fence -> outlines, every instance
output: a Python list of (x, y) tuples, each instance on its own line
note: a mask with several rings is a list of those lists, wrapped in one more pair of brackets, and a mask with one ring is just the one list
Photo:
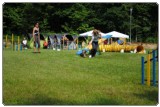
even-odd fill
[[(158, 52), (158, 50), (153, 50), (152, 52), (148, 52), (147, 59), (147, 61), (144, 60), (144, 57), (141, 57), (141, 68), (142, 78), (141, 82), (144, 86), (145, 82), (145, 69), (144, 71), (145, 67), (145, 64), (147, 64), (147, 73), (146, 71), (147, 75), (146, 73), (147, 78), (146, 82), (147, 80), (147, 85), (150, 86), (151, 84), (151, 82), (153, 82), (153, 86), (156, 86), (156, 82), (159, 82), (157, 81), (156, 80), (156, 59), (158, 63), (158, 53), (156, 57), (156, 52)], [(152, 81), (151, 78), (151, 60), (152, 62)], [(152, 57), (151, 59), (151, 55), (152, 53)]]

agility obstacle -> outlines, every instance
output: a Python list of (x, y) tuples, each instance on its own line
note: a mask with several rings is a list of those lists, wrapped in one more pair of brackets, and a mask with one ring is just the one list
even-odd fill
[[(17, 44), (16, 41), (14, 45), (14, 35), (12, 33), (12, 37), (11, 40), (12, 38), (11, 43), (11, 47), (13, 50), (14, 51), (22, 51), (22, 44), (20, 42), (20, 37), (18, 35)], [(2, 46), (8, 48), (8, 35), (6, 35), (5, 46)]]
[[(156, 57), (156, 52), (159, 50), (153, 50), (152, 52), (148, 52), (147, 59), (147, 61), (144, 60), (144, 57), (141, 57), (141, 69), (142, 77), (141, 84), (144, 85), (145, 83), (145, 72), (144, 67), (147, 62), (147, 70), (146, 74), (147, 80), (147, 86), (150, 86), (151, 85), (151, 81), (153, 86), (156, 86), (156, 81), (157, 83), (156, 78), (156, 59), (158, 62), (158, 53)], [(152, 81), (151, 79), (151, 60), (152, 62)], [(151, 55), (152, 53), (152, 57), (151, 59)]]
[[(16, 44), (15, 42), (15, 51), (22, 51), (22, 44), (20, 42), (20, 37), (18, 35), (18, 43)], [(13, 35), (13, 34), (12, 33), (12, 35)], [(13, 38), (14, 40), (14, 37)], [(13, 44), (12, 43), (12, 45), (13, 45)], [(14, 50), (14, 49), (13, 48), (13, 50)]]

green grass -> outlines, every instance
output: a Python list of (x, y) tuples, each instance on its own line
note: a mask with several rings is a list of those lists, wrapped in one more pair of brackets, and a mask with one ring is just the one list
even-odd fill
[[(125, 54), (117, 53), (113, 53), (107, 52), (92, 59), (86, 58), (82, 58), (76, 55), (76, 50), (73, 51), (69, 50), (59, 51), (61, 52), (50, 50), (41, 50), (41, 54), (36, 54), (32, 53), (32, 50), (27, 50), (20, 52), (13, 51), (9, 50), (3, 50), (3, 103), (6, 105), (156, 105), (158, 102), (158, 86), (154, 87), (153, 86), (149, 87), (145, 85), (141, 85), (141, 56), (147, 56), (143, 54), (137, 54), (123, 53)], [(158, 65), (156, 69), (158, 73)]]

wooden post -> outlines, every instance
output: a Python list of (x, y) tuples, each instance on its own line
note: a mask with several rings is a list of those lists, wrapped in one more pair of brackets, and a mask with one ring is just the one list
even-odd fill
[(7, 47), (7, 42), (8, 40), (7, 39), (8, 35), (6, 35), (6, 49)]
[(18, 35), (18, 45), (19, 43), (20, 45), (20, 40), (19, 39), (20, 39)]
[(67, 39), (67, 47), (69, 51), (69, 43)]
[(14, 35), (12, 33), (12, 48), (14, 51)]
[(124, 46), (126, 43), (126, 37), (124, 40)]
[(78, 36), (77, 39), (77, 49), (79, 48), (78, 41), (79, 43), (78, 38)]
[(153, 57), (152, 55), (153, 59), (153, 64), (152, 67), (153, 65), (152, 71), (153, 69), (153, 86), (156, 86), (156, 61), (155, 50), (152, 51)]
[(111, 39), (111, 45), (112, 43), (112, 37)]
[(19, 36), (18, 37), (18, 49), (19, 51), (20, 47), (19, 44), (20, 46)]
[(18, 51), (18, 44), (15, 43), (15, 51)]
[(63, 51), (64, 49), (64, 42), (65, 36), (63, 36)]
[(110, 43), (110, 39), (108, 37), (107, 41), (108, 39), (108, 44), (107, 42), (108, 46)]
[(20, 51), (22, 51), (22, 44), (20, 44)]
[(148, 52), (147, 61), (147, 85), (150, 86), (150, 55), (151, 57), (150, 52)]
[(144, 76), (144, 57), (141, 57), (141, 69), (142, 75), (142, 79), (141, 82), (143, 86), (144, 84), (144, 79), (145, 81)]
[(9, 35), (6, 35), (6, 44), (7, 42), (7, 36)]

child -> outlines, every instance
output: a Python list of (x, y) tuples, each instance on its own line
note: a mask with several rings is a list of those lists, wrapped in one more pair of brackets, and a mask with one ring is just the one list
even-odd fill
[(43, 49), (47, 49), (48, 45), (47, 41), (44, 41), (43, 45)]

